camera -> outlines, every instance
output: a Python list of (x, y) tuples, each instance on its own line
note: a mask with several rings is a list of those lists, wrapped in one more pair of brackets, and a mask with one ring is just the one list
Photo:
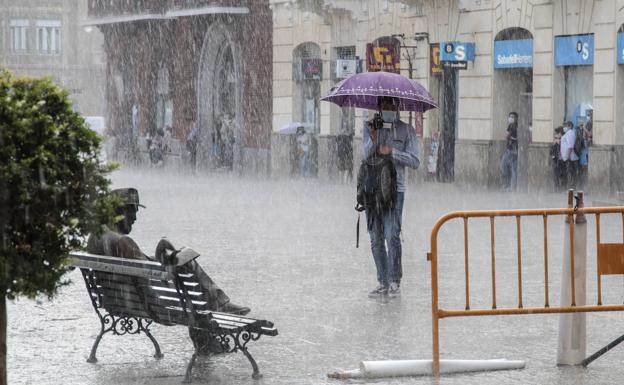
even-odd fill
[(371, 129), (376, 130), (382, 129), (384, 125), (384, 123), (383, 119), (379, 113), (375, 113), (372, 119), (369, 123), (369, 127), (370, 125)]

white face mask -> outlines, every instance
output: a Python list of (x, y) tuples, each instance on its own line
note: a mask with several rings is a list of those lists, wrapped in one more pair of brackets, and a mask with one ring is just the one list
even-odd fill
[(508, 123), (510, 124), (514, 123), (515, 120), (514, 117), (510, 116), (508, 118)]
[(397, 117), (397, 112), (395, 111), (382, 111), (382, 117), (383, 121), (387, 123), (391, 123), (395, 121)]

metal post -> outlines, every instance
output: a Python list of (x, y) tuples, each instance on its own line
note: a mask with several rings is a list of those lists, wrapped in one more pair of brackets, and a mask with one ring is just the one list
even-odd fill
[[(582, 306), (586, 304), (586, 271), (587, 249), (587, 222), (585, 217), (582, 213), (576, 215), (576, 219), (571, 215), (566, 218), (566, 226), (564, 226), (564, 251), (561, 286), (561, 306)], [(557, 365), (580, 365), (586, 356), (586, 316), (584, 312), (569, 314), (559, 314), (559, 329)], [(583, 208), (583, 193), (579, 192), (577, 196), (578, 200), (578, 208)], [(569, 190), (568, 203), (572, 207), (573, 191)]]

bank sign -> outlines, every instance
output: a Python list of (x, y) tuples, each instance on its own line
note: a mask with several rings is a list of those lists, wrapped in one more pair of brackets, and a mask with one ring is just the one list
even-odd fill
[(620, 64), (624, 64), (624, 34), (623, 32), (619, 32), (618, 34), (617, 32), (617, 63)]
[(533, 39), (523, 39), (521, 40), (498, 40), (494, 42), (494, 68), (532, 68), (533, 64)]
[(588, 65), (594, 65), (594, 34), (583, 34), (585, 35), (555, 36), (555, 66), (561, 66)]

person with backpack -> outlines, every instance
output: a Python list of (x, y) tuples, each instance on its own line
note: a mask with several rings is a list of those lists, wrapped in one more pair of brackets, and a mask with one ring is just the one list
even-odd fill
[(572, 122), (568, 121), (564, 125), (564, 134), (561, 140), (560, 148), (561, 154), (561, 159), (566, 165), (566, 173), (567, 189), (576, 188), (578, 176), (580, 146), (577, 150), (578, 145), (576, 131), (573, 127)]
[(405, 189), (405, 167), (416, 169), (420, 165), (416, 132), (412, 126), (400, 120), (399, 113), (399, 99), (390, 97), (378, 97), (378, 112), (372, 120), (368, 121), (363, 131), (363, 159), (358, 176), (358, 211), (365, 210), (373, 258), (376, 266), (378, 286), (369, 293), (369, 297), (394, 296), (400, 295), (400, 283), (402, 275), (402, 252), (400, 236)]
[(500, 167), (501, 171), (501, 176), (503, 183), (503, 191), (515, 191), (517, 186), (517, 175), (518, 153), (518, 114), (515, 112), (510, 112), (508, 116), (508, 122), (506, 140), (506, 148), (501, 159)]

